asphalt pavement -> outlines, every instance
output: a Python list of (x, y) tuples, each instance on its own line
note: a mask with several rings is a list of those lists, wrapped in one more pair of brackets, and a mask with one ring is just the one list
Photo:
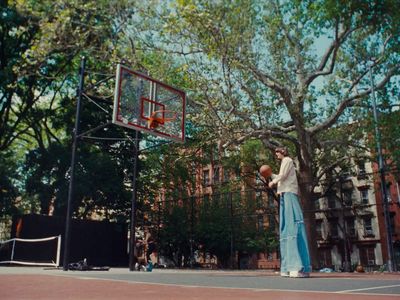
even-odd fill
[(8, 292), (0, 292), (0, 299), (53, 299), (53, 295), (56, 299), (128, 299), (132, 293), (142, 299), (224, 299), (225, 295), (228, 299), (292, 299), (310, 299), (311, 294), (312, 298), (329, 299), (378, 299), (392, 299), (400, 296), (400, 273), (325, 273), (313, 272), (310, 278), (282, 278), (277, 272), (265, 270), (231, 271), (205, 270), (155, 269), (151, 272), (135, 271), (130, 271), (126, 268), (112, 268), (108, 271), (66, 271), (54, 268), (10, 266), (0, 266), (0, 290)]

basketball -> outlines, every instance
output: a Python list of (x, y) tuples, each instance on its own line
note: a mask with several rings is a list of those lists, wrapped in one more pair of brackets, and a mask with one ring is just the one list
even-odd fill
[(262, 165), (259, 170), (259, 173), (265, 178), (271, 177), (272, 173), (272, 170), (270, 166), (268, 165)]

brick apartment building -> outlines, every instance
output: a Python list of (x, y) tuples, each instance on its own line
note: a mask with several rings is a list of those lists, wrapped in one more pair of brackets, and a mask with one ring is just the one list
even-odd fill
[[(353, 270), (360, 264), (366, 271), (379, 270), (387, 261), (386, 230), (379, 181), (376, 175), (376, 166), (370, 163), (358, 162), (356, 170), (352, 170), (350, 175), (338, 177), (328, 186), (320, 185), (315, 192), (321, 196), (315, 200), (316, 231), (319, 267), (327, 267), (337, 270)], [(253, 176), (248, 176), (246, 180), (238, 180), (238, 185), (234, 190), (243, 197), (248, 197), (249, 191), (257, 204), (254, 213), (254, 220), (257, 228), (272, 229), (278, 234), (278, 213), (277, 202), (266, 190), (263, 183), (257, 178), (255, 170), (244, 170), (247, 174), (253, 172)], [(238, 179), (243, 174), (233, 174), (229, 171), (224, 170), (223, 166), (216, 161), (207, 165), (194, 167), (192, 172), (195, 180), (195, 188), (190, 191), (191, 195), (197, 199), (206, 199), (212, 201), (213, 195), (220, 194), (223, 186), (234, 179)], [(391, 225), (395, 258), (400, 264), (400, 204), (399, 183), (392, 174), (387, 176)], [(249, 255), (241, 259), (240, 268), (258, 268), (275, 269), (279, 268), (279, 252), (277, 248), (277, 251), (270, 251)], [(195, 259), (203, 264), (217, 263), (218, 258), (203, 257), (199, 256)], [(235, 259), (238, 253), (234, 253)]]
[[(390, 224), (389, 224), (392, 237), (393, 255), (392, 260), (397, 264), (397, 270), (400, 270), (400, 177), (399, 170), (393, 169), (385, 175), (385, 179), (388, 202), (388, 209)], [(386, 228), (385, 218), (383, 209), (384, 207), (381, 189), (381, 181), (378, 175), (374, 183), (374, 188), (377, 192), (376, 195), (377, 211), (379, 222), (379, 232), (381, 233), (382, 249), (382, 253), (384, 262), (388, 261), (387, 234), (388, 230)], [(373, 163), (373, 170), (375, 174), (378, 174), (378, 165)]]

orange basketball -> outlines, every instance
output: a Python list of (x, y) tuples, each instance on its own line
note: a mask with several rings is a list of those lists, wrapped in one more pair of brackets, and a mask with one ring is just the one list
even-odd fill
[(268, 165), (262, 165), (259, 170), (259, 173), (265, 178), (271, 177), (272, 173), (272, 170), (270, 166)]

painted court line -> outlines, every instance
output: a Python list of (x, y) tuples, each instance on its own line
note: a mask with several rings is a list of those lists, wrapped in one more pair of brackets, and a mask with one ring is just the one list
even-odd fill
[(373, 290), (386, 288), (399, 287), (400, 287), (400, 284), (396, 285), (380, 286), (375, 287), (371, 287), (358, 289), (348, 290), (338, 291), (334, 293), (349, 293), (361, 291)]
[[(171, 283), (160, 283), (141, 281), (134, 281), (121, 279), (99, 278), (79, 276), (74, 277), (78, 279), (89, 280), (98, 280), (120, 282), (136, 284), (150, 285), (155, 286), (171, 286), (183, 288), (201, 288), (216, 289), (239, 290), (248, 290), (256, 292), (273, 292), (296, 293), (304, 293), (327, 294), (340, 294), (374, 296), (388, 296), (399, 297), (399, 295), (397, 294), (367, 293), (369, 292), (364, 293), (360, 292), (363, 291), (394, 287), (400, 287), (400, 285), (381, 286), (377, 287), (372, 287), (360, 289), (337, 291), (327, 291), (305, 290), (273, 289), (269, 288), (265, 289), (259, 288), (233, 287), (214, 286), (198, 285), (177, 284)], [(68, 275), (58, 275), (56, 276), (68, 277)]]

